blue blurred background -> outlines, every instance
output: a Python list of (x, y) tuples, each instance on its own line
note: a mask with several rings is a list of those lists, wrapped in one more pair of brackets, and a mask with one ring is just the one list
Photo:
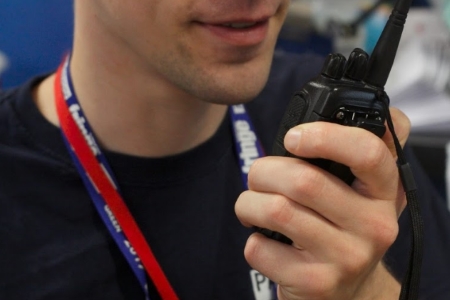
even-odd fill
[(2, 87), (8, 87), (17, 85), (34, 75), (48, 72), (56, 68), (65, 52), (70, 51), (72, 40), (73, 16), (73, 5), (72, 1), (53, 0), (4, 0), (0, 2), (0, 51), (4, 53), (8, 60), (8, 66), (2, 76)]

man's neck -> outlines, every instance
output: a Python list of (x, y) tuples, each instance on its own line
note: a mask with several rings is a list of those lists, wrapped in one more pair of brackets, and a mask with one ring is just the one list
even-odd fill
[(197, 146), (211, 137), (219, 126), (226, 112), (226, 106), (208, 103), (194, 98), (180, 90), (165, 86), (165, 82), (160, 82), (139, 69), (134, 69), (134, 64), (117, 66), (112, 67), (105, 64), (109, 62), (98, 63), (97, 71), (85, 74), (84, 70), (97, 63), (89, 62), (91, 58), (78, 60), (74, 57), (72, 70), (75, 89), (87, 117), (98, 137), (102, 146), (111, 150), (141, 156), (150, 156), (154, 157), (171, 155), (183, 152)]
[[(71, 73), (76, 95), (90, 124), (93, 129), (100, 144), (103, 148), (113, 151), (132, 155), (150, 157), (159, 157), (177, 154), (191, 149), (204, 142), (214, 134), (221, 123), (227, 111), (227, 106), (209, 103), (194, 98), (180, 90), (165, 86), (163, 82), (159, 82), (135, 66), (134, 62), (124, 62), (117, 66), (117, 60), (109, 60), (96, 55), (93, 51), (85, 51), (75, 48), (71, 63)], [(56, 82), (53, 75), (41, 83), (34, 93), (36, 102), (39, 109), (46, 118), (55, 125), (59, 124), (54, 104), (53, 86)]]
[[(72, 69), (74, 85), (76, 94), (87, 118), (95, 133), (101, 146), (109, 150), (132, 155), (150, 157), (160, 157), (180, 153), (191, 149), (207, 140), (215, 133), (226, 113), (226, 106), (203, 102), (199, 100), (191, 99), (182, 93), (174, 92), (165, 96), (155, 96), (156, 92), (152, 94), (151, 81), (146, 84), (145, 79), (126, 77), (115, 78), (102, 73), (102, 69), (92, 73), (92, 63), (90, 72), (78, 72), (85, 68), (89, 68), (89, 63), (85, 66), (80, 65)], [(59, 124), (55, 109), (53, 89), (55, 82), (54, 75), (45, 80), (39, 85), (34, 94), (38, 108), (47, 119), (55, 125)]]

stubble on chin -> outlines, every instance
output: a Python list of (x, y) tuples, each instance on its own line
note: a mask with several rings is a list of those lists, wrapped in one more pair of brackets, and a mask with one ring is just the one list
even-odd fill
[(168, 59), (160, 61), (160, 68), (165, 77), (177, 87), (187, 93), (188, 95), (206, 102), (218, 104), (224, 104), (229, 105), (248, 102), (252, 100), (260, 93), (267, 81), (272, 60), (270, 55), (241, 62), (204, 64), (200, 59), (196, 61), (190, 51), (180, 48), (178, 53), (183, 53), (183, 56), (167, 55)]
[(209, 76), (205, 74), (204, 79), (197, 83), (203, 87), (198, 88), (197, 91), (199, 98), (205, 101), (218, 104), (227, 104), (229, 105), (249, 102), (257, 96), (263, 88), (266, 81), (267, 77), (260, 74), (253, 76), (251, 72), (246, 73), (240, 70), (236, 75), (232, 75), (233, 72), (229, 72), (226, 76)]

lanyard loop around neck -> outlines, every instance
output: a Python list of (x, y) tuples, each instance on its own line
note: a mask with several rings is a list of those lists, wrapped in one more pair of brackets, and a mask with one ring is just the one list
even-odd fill
[(98, 212), (116, 243), (126, 259), (137, 278), (143, 290), (146, 300), (150, 299), (148, 291), (146, 272), (154, 283), (156, 288), (163, 299), (177, 300), (178, 298), (151, 250), (139, 228), (121, 196), (105, 158), (83, 113), (76, 97), (70, 79), (69, 56), (58, 70), (54, 85), (56, 106), (62, 134), (73, 160)]

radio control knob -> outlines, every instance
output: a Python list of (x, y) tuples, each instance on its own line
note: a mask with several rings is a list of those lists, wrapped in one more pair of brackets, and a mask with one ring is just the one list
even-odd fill
[(341, 79), (344, 73), (345, 68), (346, 58), (341, 54), (337, 53), (333, 53), (328, 55), (322, 69), (322, 75), (323, 75), (330, 78), (337, 79)]
[(345, 73), (345, 77), (356, 81), (360, 81), (364, 79), (367, 69), (368, 62), (369, 56), (365, 51), (359, 48), (355, 48), (350, 55), (346, 66)]

